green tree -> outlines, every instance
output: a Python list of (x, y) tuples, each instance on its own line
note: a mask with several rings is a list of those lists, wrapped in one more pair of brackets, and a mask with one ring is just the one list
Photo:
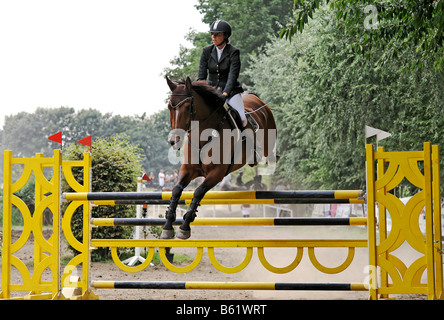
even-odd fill
[(132, 143), (139, 146), (143, 151), (143, 155), (141, 162), (143, 169), (149, 173), (150, 171), (157, 172), (161, 169), (171, 171), (174, 169), (179, 169), (179, 165), (171, 164), (168, 159), (168, 151), (171, 147), (168, 142), (168, 135), (171, 129), (171, 125), (169, 115), (169, 110), (165, 108), (147, 118), (140, 117), (136, 118), (133, 126), (126, 131), (129, 136)]
[(59, 131), (72, 127), (75, 116), (75, 112), (73, 108), (61, 107), (56, 109), (42, 108), (37, 108), (34, 113), (22, 112), (10, 116), (6, 116), (4, 126), (2, 132), (2, 150), (6, 149), (13, 150), (16, 157), (29, 157), (38, 152), (48, 153), (56, 145), (50, 142), (47, 137)]
[(188, 48), (182, 45), (180, 47), (179, 54), (169, 62), (172, 66), (165, 69), (164, 71), (167, 76), (172, 79), (184, 79), (188, 76), (196, 80), (198, 72), (201, 53), (203, 48), (207, 45), (211, 43), (211, 37), (210, 33), (206, 32), (196, 32), (195, 30), (191, 30), (185, 37), (187, 41), (191, 42), (192, 46)]
[[(94, 109), (84, 109), (76, 112), (73, 108), (59, 107), (61, 108), (38, 108), (34, 113), (22, 112), (6, 117), (5, 125), (1, 131), (2, 139), (2, 149), (14, 150), (14, 157), (30, 157), (39, 152), (46, 154), (52, 154), (52, 149), (59, 148), (60, 145), (47, 139), (51, 135), (59, 131), (63, 131), (63, 148), (67, 147), (88, 135), (92, 135), (93, 139), (100, 138), (108, 138), (119, 133), (127, 133), (129, 141), (143, 149), (144, 156), (141, 160), (142, 167), (148, 171), (157, 171), (161, 169), (169, 170), (178, 169), (177, 165), (170, 164), (168, 160), (168, 151), (170, 146), (167, 142), (167, 137), (170, 130), (169, 114), (166, 108), (150, 116), (143, 115), (139, 116), (122, 116), (109, 113), (103, 114), (99, 111)], [(0, 173), (3, 169), (3, 165), (0, 166)]]
[(332, 11), (324, 7), (317, 11), (302, 33), (296, 34), (291, 43), (284, 40), (274, 40), (266, 49), (266, 53), (255, 57), (252, 69), (247, 70), (255, 84), (255, 89), (270, 105), (277, 119), (279, 145), (281, 157), (277, 171), (280, 177), (298, 185), (317, 188), (365, 188), (364, 151), (364, 128), (366, 124), (391, 132), (393, 136), (381, 143), (393, 150), (411, 150), (420, 149), (424, 141), (440, 142), (444, 136), (442, 125), (443, 119), (438, 111), (443, 109), (444, 72), (435, 72), (432, 67), (426, 67), (414, 73), (406, 73), (402, 67), (419, 54), (408, 50), (398, 57), (387, 62), (383, 68), (379, 67), (376, 58), (371, 59), (354, 53), (353, 47), (354, 39), (344, 28), (338, 28), (336, 18)]
[(380, 56), (380, 62), (385, 63), (398, 56), (398, 53), (412, 50), (421, 53), (411, 62), (411, 66), (420, 67), (428, 63), (433, 63), (436, 70), (444, 70), (444, 1), (440, 0), (419, 1), (415, 0), (386, 0), (382, 1), (360, 0), (294, 0), (296, 10), (293, 20), (282, 30), (280, 35), (290, 39), (298, 32), (302, 32), (310, 19), (323, 3), (330, 3), (330, 7), (335, 12), (338, 26), (344, 26), (349, 33), (355, 36), (357, 40), (352, 49), (370, 56), (380, 53), (380, 49), (385, 50), (384, 55)]

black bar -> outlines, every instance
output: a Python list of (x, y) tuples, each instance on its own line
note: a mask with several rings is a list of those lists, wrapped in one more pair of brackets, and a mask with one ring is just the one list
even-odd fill
[[(279, 226), (304, 225), (308, 226), (313, 225), (344, 225), (342, 226), (350, 225), (350, 218), (274, 218), (274, 225)], [(164, 218), (158, 218), (154, 219), (148, 218), (114, 218), (114, 226), (163, 226), (166, 221)], [(179, 218), (172, 224), (176, 225), (180, 225), (183, 223), (183, 219)]]
[[(170, 200), (116, 200), (114, 201), (116, 205), (168, 205), (170, 204)], [(186, 205), (185, 200), (179, 200), (178, 204), (181, 205)]]
[[(158, 218), (154, 219), (148, 218), (140, 218), (142, 219), (134, 218), (114, 218), (114, 225), (117, 226), (163, 226), (166, 222), (165, 218)], [(175, 225), (180, 225), (183, 223), (183, 219), (176, 219), (176, 221), (172, 224)]]
[[(275, 290), (285, 290), (318, 291), (351, 291), (351, 283), (275, 283)], [(181, 289), (186, 289), (186, 282), (173, 281), (167, 282), (159, 282), (137, 281), (114, 281), (114, 289)]]
[(275, 218), (274, 223), (276, 225), (311, 225), (350, 225), (350, 219), (348, 218)]
[(290, 191), (286, 190), (279, 191), (256, 191), (256, 199), (309, 199), (313, 198), (324, 199), (335, 199), (335, 190), (322, 190), (318, 191), (312, 190)]
[(350, 203), (350, 199), (344, 199), (322, 198), (304, 198), (294, 199), (278, 198), (274, 200), (275, 205), (276, 204), (325, 204), (323, 203), (331, 204), (335, 203), (336, 204), (348, 204)]
[(115, 281), (114, 284), (114, 288), (117, 289), (185, 289), (185, 282), (161, 282), (127, 281)]

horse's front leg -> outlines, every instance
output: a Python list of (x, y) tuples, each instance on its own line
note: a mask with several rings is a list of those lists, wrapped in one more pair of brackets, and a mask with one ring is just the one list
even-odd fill
[(219, 174), (217, 175), (207, 176), (203, 183), (195, 190), (190, 206), (188, 210), (184, 216), (184, 221), (181, 226), (177, 229), (176, 237), (180, 239), (187, 239), (191, 236), (191, 232), (190, 223), (193, 222), (196, 216), (197, 209), (200, 204), (200, 202), (207, 192), (212, 188), (219, 182), (223, 179), (223, 174)]
[(172, 195), (169, 206), (166, 213), (166, 221), (161, 234), (161, 239), (170, 239), (174, 238), (174, 231), (173, 224), (176, 220), (176, 209), (182, 193), (185, 187), (189, 184), (191, 180), (190, 175), (186, 175), (182, 177), (179, 176), (179, 181), (174, 187), (172, 191)]

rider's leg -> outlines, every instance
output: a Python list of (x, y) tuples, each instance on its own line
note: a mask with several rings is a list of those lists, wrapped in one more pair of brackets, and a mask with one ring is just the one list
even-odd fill
[(235, 109), (236, 109), (239, 114), (242, 121), (244, 128), (247, 124), (247, 121), (244, 108), (244, 104), (242, 99), (242, 95), (239, 93), (228, 99), (227, 98), (227, 103)]

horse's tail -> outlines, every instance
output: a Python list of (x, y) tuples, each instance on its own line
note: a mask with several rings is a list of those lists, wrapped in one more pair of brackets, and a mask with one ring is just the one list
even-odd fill
[[(276, 155), (277, 131), (276, 124), (271, 108), (257, 95), (249, 92), (248, 94), (252, 94), (255, 98), (246, 99), (243, 101), (250, 101), (250, 105), (248, 107), (250, 115), (255, 117), (258, 124), (260, 128), (265, 130), (263, 145), (261, 152), (261, 156), (266, 156), (267, 164), (271, 165), (275, 165), (281, 156)], [(274, 130), (274, 133), (270, 132), (269, 133), (269, 129)]]

